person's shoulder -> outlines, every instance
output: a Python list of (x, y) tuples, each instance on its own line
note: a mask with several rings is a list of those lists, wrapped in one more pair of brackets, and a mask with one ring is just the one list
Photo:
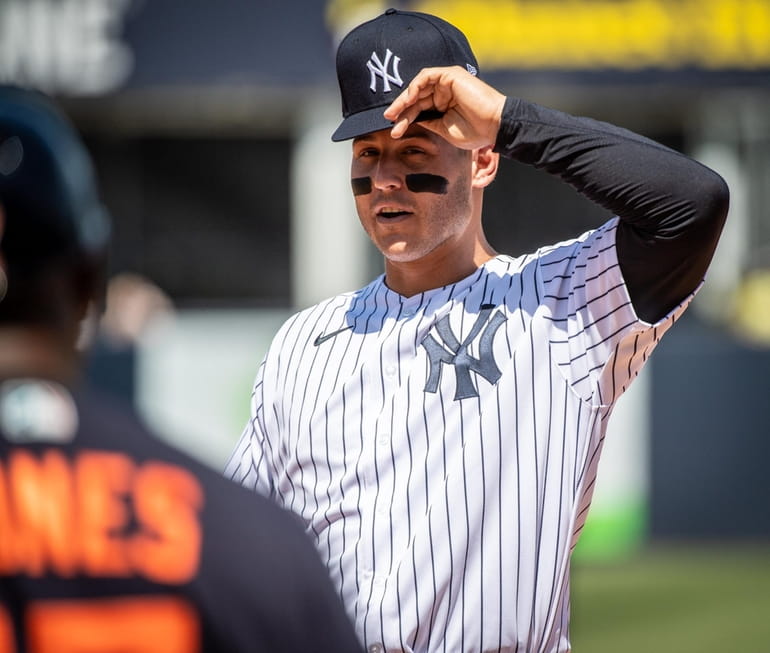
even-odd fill
[(289, 318), (288, 322), (316, 313), (352, 304), (359, 298), (371, 294), (373, 290), (382, 285), (383, 281), (384, 275), (380, 275), (365, 286), (356, 290), (341, 292), (335, 295), (327, 297), (315, 303), (297, 311)]
[(544, 245), (531, 254), (530, 258), (538, 259), (541, 264), (562, 260), (566, 256), (574, 256), (581, 251), (587, 252), (592, 249), (602, 249), (614, 246), (615, 240), (614, 236), (618, 221), (618, 217), (613, 217), (598, 227), (590, 229), (576, 236), (565, 239), (552, 244)]
[(84, 384), (72, 392), (76, 404), (79, 422), (76, 449), (88, 449), (111, 450), (125, 453), (139, 463), (152, 460), (170, 463), (187, 469), (196, 476), (213, 474), (219, 476), (214, 470), (176, 445), (172, 444), (151, 426), (132, 404), (120, 398)]
[(85, 383), (73, 389), (72, 395), (77, 407), (79, 426), (78, 436), (82, 446), (121, 447), (143, 447), (147, 441), (154, 442), (155, 436), (130, 402)]
[(297, 310), (286, 319), (274, 336), (271, 349), (276, 347), (281, 348), (288, 334), (302, 328), (309, 323), (314, 323), (324, 315), (328, 316), (346, 312), (361, 300), (374, 294), (377, 288), (383, 285), (384, 275), (380, 275), (364, 287), (355, 290), (342, 292), (325, 298), (313, 304)]
[(169, 442), (156, 433), (130, 405), (119, 399), (90, 388), (80, 388), (74, 393), (80, 421), (77, 448), (82, 449), (98, 449), (125, 453), (139, 464), (154, 463), (164, 463), (184, 470), (195, 477), (204, 489), (209, 506), (226, 506), (256, 511), (271, 521), (285, 524), (284, 511), (260, 495), (237, 484), (227, 478), (211, 464), (205, 463), (181, 448)]

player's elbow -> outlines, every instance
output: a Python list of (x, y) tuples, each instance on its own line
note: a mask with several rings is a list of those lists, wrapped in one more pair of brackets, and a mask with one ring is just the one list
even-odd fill
[(707, 175), (703, 175), (698, 188), (698, 220), (704, 228), (713, 230), (717, 238), (724, 224), (728, 213), (730, 196), (729, 188), (723, 177), (710, 169)]

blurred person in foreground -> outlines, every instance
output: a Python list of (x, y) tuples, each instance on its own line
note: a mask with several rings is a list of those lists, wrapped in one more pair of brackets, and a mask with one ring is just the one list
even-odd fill
[[(463, 33), (436, 16), (392, 9), (351, 31), (339, 44), (336, 63), (344, 117), (332, 140), (351, 140), (350, 182), (361, 224), (384, 257), (385, 273), (366, 287), (328, 299), (291, 317), (276, 335), (257, 374), (250, 419), (225, 473), (297, 512), (313, 535), (359, 634), (371, 651), (569, 652), (569, 562), (589, 509), (607, 423), (615, 404), (701, 285), (727, 214), (728, 190), (717, 174), (684, 155), (616, 126), (567, 114), (500, 93), (478, 77), (478, 64)], [(499, 254), (486, 239), (482, 223), (483, 192), (496, 176), (500, 155), (538, 168), (565, 181), (616, 217), (573, 239), (516, 256)], [(514, 220), (549, 220), (549, 215), (517, 215)]]
[(123, 405), (95, 394), (80, 383), (81, 363), (75, 346), (82, 320), (91, 302), (101, 303), (109, 223), (100, 203), (87, 153), (70, 123), (43, 95), (15, 88), (0, 87), (0, 441), (0, 653), (54, 653), (158, 653), (360, 651), (359, 644), (316, 553), (294, 517), (156, 439)]

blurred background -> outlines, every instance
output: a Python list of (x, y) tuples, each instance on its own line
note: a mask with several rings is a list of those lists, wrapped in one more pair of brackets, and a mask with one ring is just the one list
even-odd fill
[[(134, 403), (148, 422), (170, 440), (220, 470), (248, 417), (251, 384), (262, 355), (279, 324), (294, 311), (327, 296), (361, 286), (382, 270), (380, 259), (359, 227), (348, 185), (349, 145), (329, 141), (341, 115), (332, 58), (337, 41), (348, 29), (391, 6), (436, 13), (465, 31), (479, 59), (482, 77), (506, 93), (625, 126), (693, 156), (720, 172), (731, 188), (731, 213), (705, 288), (619, 405), (612, 419), (589, 524), (577, 550), (573, 584), (575, 651), (770, 652), (770, 106), (770, 0), (464, 0), (372, 2), (341, 0), (0, 0), (0, 80), (38, 88), (55, 96), (76, 124), (96, 161), (104, 199), (116, 223), (107, 310), (94, 339), (88, 371), (96, 383)], [(580, 233), (610, 217), (566, 186), (524, 166), (506, 161), (484, 202), (488, 238), (498, 250), (515, 255)]]

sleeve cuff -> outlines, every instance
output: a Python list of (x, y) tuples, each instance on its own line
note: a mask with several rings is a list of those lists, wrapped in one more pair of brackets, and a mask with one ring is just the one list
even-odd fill
[(508, 96), (506, 99), (502, 113), (500, 126), (494, 146), (494, 151), (501, 154), (508, 156), (508, 152), (511, 148), (516, 135), (517, 125), (517, 116), (520, 103), (520, 99)]

